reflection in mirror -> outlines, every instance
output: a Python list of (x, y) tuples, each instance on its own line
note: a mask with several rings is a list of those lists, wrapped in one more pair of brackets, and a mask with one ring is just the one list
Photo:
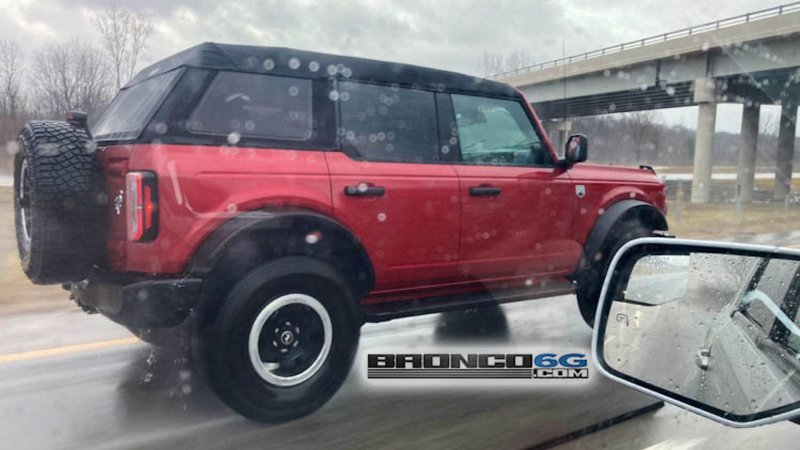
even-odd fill
[(641, 254), (617, 272), (609, 287), (607, 302), (611, 302), (602, 339), (604, 363), (619, 374), (634, 378), (699, 404), (712, 407), (724, 415), (751, 416), (800, 402), (800, 315), (798, 298), (800, 261), (786, 259), (707, 252), (676, 254)]

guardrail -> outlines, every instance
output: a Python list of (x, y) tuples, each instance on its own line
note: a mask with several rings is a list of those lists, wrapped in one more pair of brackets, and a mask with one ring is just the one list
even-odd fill
[(507, 78), (519, 74), (532, 72), (575, 62), (599, 57), (631, 49), (668, 41), (675, 39), (737, 25), (793, 12), (800, 11), (800, 1), (723, 19), (649, 37), (575, 55), (561, 58), (492, 75), (486, 78), (496, 79)]

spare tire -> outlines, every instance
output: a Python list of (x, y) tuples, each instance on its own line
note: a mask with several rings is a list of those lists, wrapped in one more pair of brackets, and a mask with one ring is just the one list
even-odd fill
[(102, 251), (103, 237), (101, 197), (98, 190), (95, 145), (84, 130), (59, 121), (31, 121), (26, 124), (18, 138), (19, 150), (15, 157), (14, 175), (15, 225), (19, 252), (25, 274), (36, 284), (52, 284), (83, 280)]

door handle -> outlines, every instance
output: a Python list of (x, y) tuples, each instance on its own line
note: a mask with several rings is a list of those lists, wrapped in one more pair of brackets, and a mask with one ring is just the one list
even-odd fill
[(365, 196), (382, 197), (385, 193), (385, 188), (378, 186), (370, 186), (365, 183), (360, 183), (356, 186), (345, 186), (344, 190), (345, 196)]
[(497, 196), (501, 194), (501, 188), (497, 187), (489, 186), (474, 186), (469, 188), (469, 194), (472, 196)]

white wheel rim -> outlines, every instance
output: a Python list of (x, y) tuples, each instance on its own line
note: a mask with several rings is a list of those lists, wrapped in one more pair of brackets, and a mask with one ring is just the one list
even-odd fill
[[(248, 343), (248, 350), (251, 363), (257, 374), (268, 383), (278, 386), (289, 387), (303, 383), (316, 374), (325, 362), (330, 351), (332, 340), (332, 325), (330, 317), (324, 306), (316, 299), (306, 294), (292, 293), (280, 297), (268, 303), (257, 316), (251, 327)], [(267, 321), (281, 309), (291, 305), (304, 305), (314, 312), (321, 323), (324, 335), (322, 346), (312, 364), (301, 372), (290, 376), (284, 376), (274, 373), (279, 367), (279, 363), (262, 361), (259, 346), (259, 341)]]
[[(19, 178), (19, 189), (17, 201), (19, 204), (20, 216), (23, 234), (26, 246), (31, 241), (30, 231), (28, 225), (28, 207), (23, 206), (22, 203), (23, 198), (26, 187), (25, 182), (29, 170), (27, 157), (21, 164)], [(27, 199), (28, 203), (31, 199)]]

